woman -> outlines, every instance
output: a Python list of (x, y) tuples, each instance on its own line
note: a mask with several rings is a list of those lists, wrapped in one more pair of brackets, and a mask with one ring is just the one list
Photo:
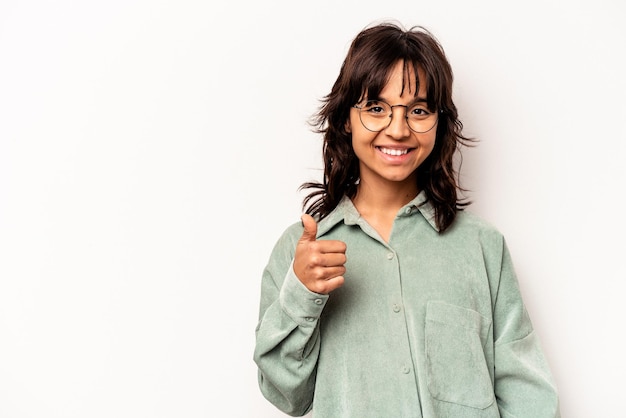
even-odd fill
[(555, 385), (522, 300), (508, 250), (501, 234), (486, 222), (463, 210), (468, 203), (462, 200), (453, 161), (455, 152), (466, 142), (452, 97), (452, 70), (438, 41), (422, 27), (406, 30), (389, 22), (364, 29), (353, 41), (337, 79), (315, 119), (318, 132), (324, 134), (324, 182), (303, 184), (311, 191), (304, 201), (306, 212), (299, 223), (291, 225), (278, 240), (264, 272), (254, 358), (259, 370), (259, 385), (264, 396), (285, 413), (298, 417), (313, 409), (313, 417), (533, 417), (559, 417), (559, 408)]

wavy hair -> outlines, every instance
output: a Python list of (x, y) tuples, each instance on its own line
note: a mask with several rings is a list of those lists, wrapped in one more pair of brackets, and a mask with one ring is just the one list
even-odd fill
[(464, 191), (459, 185), (458, 172), (455, 168), (454, 155), (461, 145), (468, 145), (473, 140), (462, 135), (463, 123), (458, 119), (457, 109), (452, 99), (453, 72), (442, 47), (433, 35), (423, 27), (416, 26), (407, 30), (396, 24), (387, 22), (365, 28), (353, 40), (331, 92), (321, 100), (321, 106), (310, 122), (315, 132), (323, 134), (323, 155), (324, 173), (323, 182), (306, 182), (300, 186), (300, 190), (313, 189), (303, 200), (303, 209), (312, 216), (323, 219), (336, 207), (344, 195), (351, 198), (355, 196), (359, 179), (359, 161), (352, 148), (351, 134), (345, 130), (350, 108), (364, 97), (377, 97), (388, 81), (392, 69), (398, 61), (403, 61), (405, 78), (412, 68), (415, 75), (416, 95), (419, 89), (418, 67), (423, 71), (426, 86), (428, 107), (439, 112), (439, 116), (434, 149), (424, 162), (417, 168), (418, 189), (425, 191), (427, 199), (434, 206), (436, 223), (441, 234), (454, 222), (457, 212), (471, 203), (459, 197), (459, 193)]

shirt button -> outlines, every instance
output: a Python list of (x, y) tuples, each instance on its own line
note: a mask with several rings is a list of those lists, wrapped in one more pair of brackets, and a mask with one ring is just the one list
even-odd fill
[(392, 260), (394, 258), (394, 254), (392, 253), (388, 253), (387, 255), (387, 259), (390, 260)]
[(305, 320), (309, 322), (313, 322), (315, 319), (316, 318), (310, 317), (306, 317)]
[(397, 313), (400, 312), (401, 308), (399, 304), (394, 304), (393, 307), (393, 311)]
[(403, 366), (402, 369), (402, 373), (405, 374), (409, 374), (410, 372), (410, 368), (407, 366)]
[(322, 299), (315, 299), (315, 304), (320, 305), (324, 302), (323, 301)]
[(405, 212), (408, 216), (409, 215), (412, 213), (412, 207), (408, 207), (409, 208), (406, 208)]

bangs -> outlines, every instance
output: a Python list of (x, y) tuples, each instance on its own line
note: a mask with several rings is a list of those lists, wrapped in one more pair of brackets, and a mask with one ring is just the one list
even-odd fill
[(439, 107), (435, 99), (431, 79), (432, 79), (422, 64), (418, 60), (405, 58), (396, 58), (384, 68), (375, 68), (370, 71), (365, 72), (363, 81), (354, 80), (355, 84), (362, 86), (357, 102), (359, 102), (365, 99), (372, 100), (380, 98), (380, 94), (387, 84), (394, 68), (398, 61), (403, 61), (403, 72), (402, 85), (400, 95), (403, 95), (407, 91), (413, 91), (413, 97), (418, 98), (421, 85), (425, 85), (426, 94), (425, 98), (429, 109), (433, 111), (437, 110)]

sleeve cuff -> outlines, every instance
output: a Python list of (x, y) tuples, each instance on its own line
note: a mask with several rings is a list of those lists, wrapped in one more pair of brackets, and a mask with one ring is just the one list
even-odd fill
[(318, 320), (329, 297), (328, 295), (320, 294), (312, 292), (305, 287), (296, 276), (292, 264), (288, 272), (280, 292), (280, 303), (282, 308), (298, 325), (306, 327), (314, 327)]

